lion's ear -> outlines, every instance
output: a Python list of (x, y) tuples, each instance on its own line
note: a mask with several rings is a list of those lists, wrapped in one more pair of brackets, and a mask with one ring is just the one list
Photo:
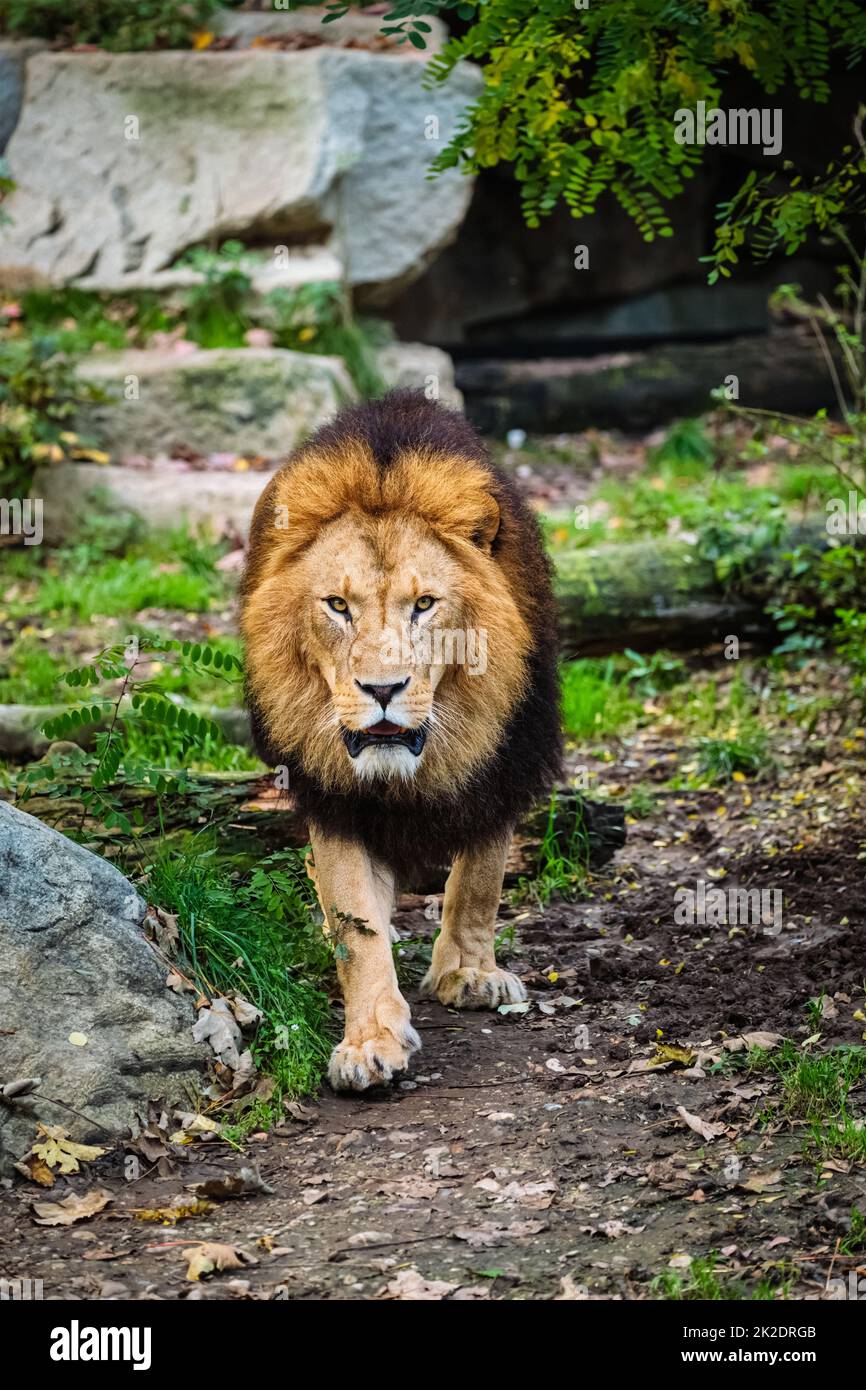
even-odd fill
[(499, 531), (501, 523), (501, 515), (499, 506), (495, 498), (491, 494), (485, 493), (481, 516), (477, 521), (472, 532), (472, 542), (484, 550), (489, 552)]

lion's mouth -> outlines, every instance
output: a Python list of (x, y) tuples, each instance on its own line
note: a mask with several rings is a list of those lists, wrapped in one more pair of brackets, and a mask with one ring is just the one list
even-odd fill
[(362, 730), (351, 730), (343, 727), (342, 734), (349, 756), (355, 759), (364, 748), (372, 746), (387, 747), (405, 746), (415, 757), (419, 757), (425, 745), (427, 733), (423, 725), (413, 729), (400, 726), (384, 719)]

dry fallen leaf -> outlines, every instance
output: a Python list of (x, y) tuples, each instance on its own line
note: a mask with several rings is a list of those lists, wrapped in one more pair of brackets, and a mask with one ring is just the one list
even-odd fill
[(254, 1027), (263, 1017), (263, 1012), (236, 992), (228, 1000), (229, 1004), (237, 1022), (241, 1028)]
[(217, 1201), (251, 1195), (273, 1195), (274, 1189), (266, 1183), (257, 1170), (249, 1167), (242, 1167), (237, 1175), (224, 1175), (193, 1184), (191, 1189), (200, 1197)]
[(766, 1172), (756, 1173), (736, 1185), (742, 1189), (754, 1193), (762, 1193), (768, 1189), (778, 1185), (782, 1179), (782, 1173), (780, 1169)]
[(252, 1257), (235, 1246), (214, 1242), (203, 1242), (182, 1251), (182, 1257), (188, 1261), (187, 1279), (196, 1283), (204, 1275), (217, 1271), (240, 1268), (258, 1262)]
[(32, 1093), (37, 1090), (41, 1084), (41, 1077), (14, 1079), (0, 1086), (0, 1099), (7, 1100), (16, 1099)]
[(181, 1128), (170, 1135), (170, 1143), (188, 1143), (191, 1137), (207, 1134), (214, 1134), (219, 1132), (220, 1125), (208, 1117), (191, 1112), (178, 1112), (178, 1117), (181, 1121)]
[(725, 1050), (732, 1053), (736, 1053), (753, 1048), (759, 1048), (763, 1050), (771, 1050), (780, 1044), (783, 1040), (783, 1036), (777, 1033), (765, 1031), (754, 1031), (741, 1034), (735, 1037), (724, 1039), (722, 1045)]
[(492, 1194), (496, 1202), (516, 1202), (520, 1205), (531, 1209), (542, 1210), (550, 1207), (557, 1189), (555, 1182), (549, 1180), (522, 1184), (514, 1181), (503, 1187), (495, 1178), (484, 1178), (475, 1183), (475, 1187)]
[(687, 1111), (684, 1106), (680, 1105), (677, 1108), (677, 1113), (690, 1129), (701, 1136), (705, 1141), (710, 1141), (718, 1137), (725, 1132), (726, 1127), (722, 1124), (703, 1120), (702, 1118)]
[(240, 1064), (240, 1049), (242, 1045), (241, 1031), (226, 999), (216, 998), (210, 1002), (210, 1007), (201, 1009), (193, 1029), (193, 1037), (196, 1042), (207, 1041), (221, 1062), (234, 1070)]
[(174, 1225), (181, 1221), (203, 1215), (214, 1209), (214, 1203), (198, 1199), (189, 1200), (179, 1195), (167, 1207), (157, 1208), (129, 1208), (127, 1214), (138, 1220), (163, 1224)]
[(587, 1301), (589, 1296), (586, 1286), (576, 1284), (571, 1275), (565, 1275), (560, 1279), (561, 1292), (555, 1296), (553, 1301)]
[(81, 1196), (72, 1193), (60, 1202), (32, 1202), (35, 1223), (44, 1226), (69, 1226), (78, 1221), (86, 1219), (101, 1211), (112, 1199), (111, 1194), (101, 1189), (95, 1189)]
[(500, 1244), (507, 1240), (539, 1234), (547, 1228), (547, 1223), (542, 1221), (518, 1221), (509, 1226), (491, 1222), (485, 1222), (476, 1227), (459, 1227), (452, 1233), (456, 1238), (465, 1242), (472, 1248), (486, 1248)]
[(38, 1129), (43, 1138), (41, 1142), (34, 1143), (31, 1152), (41, 1158), (47, 1167), (51, 1169), (57, 1168), (60, 1173), (69, 1174), (80, 1171), (79, 1162), (89, 1162), (103, 1155), (107, 1151), (100, 1147), (76, 1143), (69, 1138), (67, 1131), (60, 1127), (50, 1127), (39, 1124)]
[(455, 1283), (425, 1279), (416, 1268), (402, 1269), (378, 1297), (399, 1300), (424, 1301), (439, 1301), (451, 1293), (458, 1287)]
[(40, 1157), (32, 1153), (20, 1161), (14, 1164), (15, 1169), (24, 1177), (47, 1189), (55, 1184), (55, 1176), (51, 1170)]

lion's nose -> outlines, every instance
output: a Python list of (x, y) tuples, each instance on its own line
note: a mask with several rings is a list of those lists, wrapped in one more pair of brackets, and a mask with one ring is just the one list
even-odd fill
[(404, 689), (409, 683), (408, 677), (402, 681), (392, 684), (366, 684), (356, 680), (358, 687), (379, 702), (384, 712), (393, 697)]

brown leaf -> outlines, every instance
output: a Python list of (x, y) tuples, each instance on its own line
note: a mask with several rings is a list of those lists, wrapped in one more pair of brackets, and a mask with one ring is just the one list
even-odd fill
[(47, 1189), (55, 1184), (55, 1177), (52, 1171), (38, 1155), (31, 1153), (20, 1161), (14, 1164), (15, 1169), (24, 1177)]
[(588, 1291), (585, 1286), (576, 1284), (571, 1275), (565, 1275), (560, 1279), (561, 1292), (555, 1296), (553, 1301), (586, 1301), (589, 1297)]
[(257, 1262), (252, 1256), (232, 1245), (213, 1242), (203, 1242), (182, 1251), (182, 1257), (188, 1261), (187, 1279), (196, 1283), (204, 1275), (217, 1271), (240, 1268)]
[(509, 1226), (491, 1222), (485, 1222), (476, 1227), (459, 1227), (453, 1233), (455, 1237), (465, 1242), (472, 1248), (487, 1248), (501, 1244), (507, 1240), (534, 1235), (547, 1229), (547, 1223), (542, 1221), (518, 1221)]
[(556, 1190), (556, 1184), (551, 1180), (523, 1183), (513, 1181), (504, 1187), (494, 1178), (483, 1178), (476, 1183), (474, 1187), (492, 1194), (496, 1202), (516, 1202), (520, 1205), (531, 1209), (542, 1210), (551, 1206)]
[(390, 1281), (379, 1297), (398, 1300), (425, 1301), (440, 1301), (457, 1288), (457, 1284), (445, 1281), (426, 1280), (414, 1266), (400, 1271), (394, 1279)]
[(721, 1124), (703, 1120), (702, 1118), (687, 1111), (684, 1106), (680, 1105), (676, 1109), (678, 1114), (691, 1130), (698, 1134), (706, 1141), (710, 1141), (718, 1137), (725, 1132), (725, 1126)]
[(722, 1047), (730, 1053), (736, 1053), (753, 1048), (759, 1048), (763, 1050), (771, 1050), (778, 1046), (783, 1040), (783, 1036), (777, 1033), (766, 1031), (753, 1031), (723, 1040)]
[(766, 1172), (756, 1173), (736, 1185), (742, 1189), (754, 1193), (762, 1193), (768, 1189), (778, 1185), (782, 1179), (782, 1170), (774, 1170)]
[(237, 1175), (224, 1175), (193, 1184), (191, 1189), (200, 1197), (218, 1201), (252, 1195), (273, 1195), (274, 1189), (266, 1183), (257, 1170), (247, 1167), (242, 1167)]
[(35, 1216), (35, 1223), (44, 1226), (69, 1226), (78, 1221), (86, 1219), (101, 1211), (112, 1199), (111, 1194), (101, 1189), (95, 1189), (81, 1196), (71, 1194), (58, 1203), (36, 1202), (31, 1203)]

